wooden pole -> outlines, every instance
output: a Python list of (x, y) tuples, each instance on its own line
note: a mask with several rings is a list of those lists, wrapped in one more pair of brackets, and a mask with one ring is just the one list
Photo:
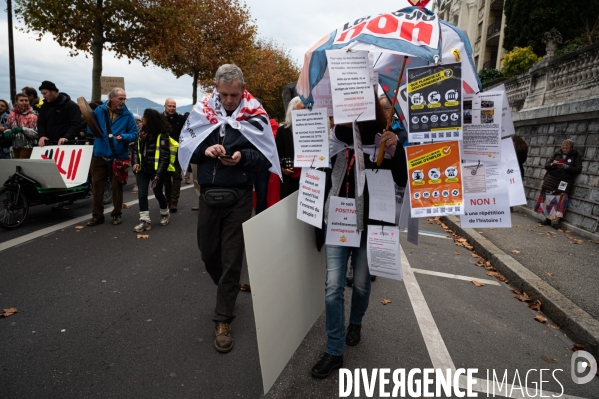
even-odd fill
[[(385, 130), (389, 130), (391, 123), (395, 105), (399, 91), (401, 83), (402, 77), (403, 76), (408, 56), (404, 56), (404, 60), (403, 61), (401, 70), (396, 87), (394, 96), (391, 102), (391, 108), (387, 117), (387, 124)], [(383, 140), (380, 145), (379, 151), (377, 159), (377, 166), (381, 165), (384, 158), (385, 143)]]

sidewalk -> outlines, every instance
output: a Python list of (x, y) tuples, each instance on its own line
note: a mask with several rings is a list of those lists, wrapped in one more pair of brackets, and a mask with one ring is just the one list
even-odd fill
[(539, 299), (542, 304), (541, 310), (558, 325), (574, 341), (583, 345), (585, 349), (599, 359), (599, 242), (578, 235), (570, 231), (567, 226), (559, 230), (540, 225), (540, 221), (535, 216), (520, 208), (516, 208), (516, 212), (512, 213), (512, 228), (502, 229), (461, 229), (459, 217), (444, 217), (444, 222), (459, 235), (468, 239), (478, 254), (491, 261), (492, 265), (509, 280), (510, 285), (527, 294), (534, 300)]

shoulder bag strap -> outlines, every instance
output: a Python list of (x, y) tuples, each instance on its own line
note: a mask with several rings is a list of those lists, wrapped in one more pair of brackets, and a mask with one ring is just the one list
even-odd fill
[(111, 150), (113, 154), (114, 159), (117, 159), (116, 151), (114, 145), (113, 141), (113, 137), (111, 127), (111, 123), (109, 115), (110, 110), (109, 112), (108, 109), (105, 115), (106, 128), (108, 135), (108, 139)]

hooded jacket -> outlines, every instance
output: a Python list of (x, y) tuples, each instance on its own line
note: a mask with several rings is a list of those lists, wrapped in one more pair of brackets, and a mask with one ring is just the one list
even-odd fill
[(80, 129), (81, 119), (81, 113), (78, 105), (72, 101), (69, 95), (65, 93), (59, 93), (57, 98), (52, 102), (44, 102), (38, 112), (38, 133), (40, 138), (45, 137), (52, 141), (57, 141), (61, 138), (65, 138), (71, 140), (77, 137)]
[(17, 149), (24, 148), (31, 148), (36, 144), (36, 140), (38, 136), (37, 127), (38, 117), (32, 110), (31, 105), (24, 111), (22, 111), (16, 106), (10, 114), (7, 120), (7, 128), (12, 129), (19, 127), (23, 128), (23, 131), (18, 133), (13, 133), (12, 138), (12, 146)]
[[(95, 138), (94, 145), (93, 156), (102, 157), (110, 160), (115, 159), (108, 140), (112, 140), (115, 148), (116, 158), (124, 160), (129, 158), (128, 147), (130, 142), (135, 142), (138, 136), (138, 132), (134, 117), (125, 105), (119, 114), (110, 122), (110, 115), (106, 102), (96, 108), (94, 112), (103, 134), (102, 138)], [(108, 119), (113, 137), (109, 139), (108, 135), (108, 131), (106, 123)], [(119, 141), (114, 138), (120, 135), (123, 139)], [(92, 133), (88, 126), (88, 132)]]
[[(150, 173), (163, 177), (166, 175), (170, 160), (169, 133), (165, 132), (161, 134), (159, 140), (157, 135), (151, 138), (146, 134), (143, 138), (140, 136), (133, 147), (132, 156), (132, 165), (140, 165), (139, 171)], [(158, 152), (158, 159), (156, 159), (156, 155)], [(156, 163), (158, 163), (158, 167), (156, 170)]]
[[(564, 191), (566, 194), (570, 195), (576, 176), (582, 172), (582, 160), (580, 155), (573, 147), (568, 154), (564, 154), (561, 149), (554, 154), (547, 162), (544, 167), (547, 171), (543, 181), (542, 189), (546, 191), (556, 191), (562, 181), (568, 184), (567, 185)], [(562, 168), (552, 165), (553, 161), (559, 161), (565, 164), (567, 167)]]

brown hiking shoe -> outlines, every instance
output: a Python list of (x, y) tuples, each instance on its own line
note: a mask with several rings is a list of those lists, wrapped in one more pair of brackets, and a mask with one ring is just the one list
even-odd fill
[(221, 353), (227, 353), (232, 349), (233, 345), (233, 340), (231, 336), (230, 329), (230, 323), (216, 322), (215, 327), (215, 338), (214, 345), (216, 350)]
[(178, 205), (176, 201), (172, 201), (169, 206), (169, 211), (172, 213), (176, 213), (177, 211), (177, 205)]

